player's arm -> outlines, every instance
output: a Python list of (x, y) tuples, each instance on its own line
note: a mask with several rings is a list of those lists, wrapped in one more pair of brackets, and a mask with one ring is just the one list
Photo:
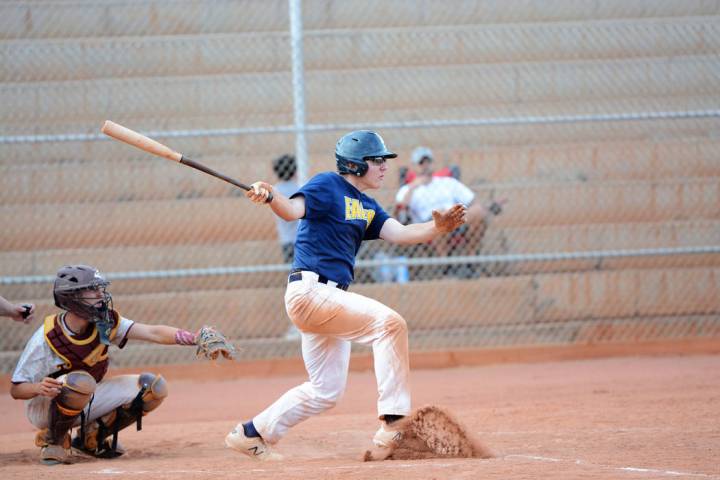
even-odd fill
[(269, 205), (273, 212), (281, 218), (287, 221), (292, 221), (300, 219), (305, 216), (305, 201), (304, 196), (300, 195), (290, 199), (274, 189), (272, 185), (266, 182), (256, 182), (251, 185), (251, 189), (246, 192), (246, 196), (252, 201), (257, 204), (265, 204), (270, 193), (272, 193), (272, 200)]
[(404, 225), (393, 218), (389, 218), (384, 224), (380, 232), (380, 238), (394, 244), (412, 244), (423, 243), (431, 240), (440, 234), (437, 230), (433, 221), (428, 222)]
[(204, 326), (195, 333), (174, 327), (162, 325), (148, 325), (135, 322), (127, 334), (127, 338), (141, 340), (161, 344), (175, 344), (183, 346), (198, 346), (198, 355), (213, 360), (217, 359), (221, 355), (227, 359), (234, 359), (236, 348), (226, 339), (224, 335), (213, 327)]
[(54, 378), (46, 377), (39, 383), (23, 382), (24, 383), (11, 384), (10, 390), (10, 394), (14, 399), (23, 400), (31, 399), (37, 396), (44, 396), (49, 398), (53, 398), (59, 394), (62, 383)]
[(0, 295), (0, 316), (10, 316), (15, 314), (15, 305), (8, 301)]
[(380, 238), (392, 243), (399, 244), (415, 244), (427, 242), (442, 234), (449, 233), (465, 223), (467, 208), (463, 205), (457, 204), (444, 212), (433, 211), (433, 220), (428, 222), (406, 225), (404, 225), (394, 219), (390, 218), (386, 220), (380, 232)]
[(13, 304), (1, 296), (0, 297), (0, 316), (6, 316), (11, 318), (16, 321), (27, 323), (31, 322), (34, 318), (35, 306), (32, 304)]
[[(178, 343), (176, 340), (179, 335), (186, 331), (171, 326), (161, 325), (151, 325), (135, 322), (127, 334), (128, 339), (140, 340), (160, 344), (174, 344)], [(187, 332), (189, 334), (194, 336), (194, 334)]]

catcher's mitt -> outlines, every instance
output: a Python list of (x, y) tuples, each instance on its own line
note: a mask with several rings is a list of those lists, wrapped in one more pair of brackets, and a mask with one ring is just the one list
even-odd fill
[(196, 335), (197, 353), (197, 357), (204, 357), (210, 360), (215, 360), (221, 355), (225, 358), (230, 360), (234, 359), (236, 351), (235, 347), (228, 341), (222, 333), (212, 327), (207, 326), (203, 326)]

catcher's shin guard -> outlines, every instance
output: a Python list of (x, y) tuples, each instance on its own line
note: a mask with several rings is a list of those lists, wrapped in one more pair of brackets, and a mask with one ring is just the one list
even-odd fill
[[(139, 376), (138, 385), (140, 389), (135, 398), (130, 402), (117, 408), (93, 422), (85, 428), (84, 435), (73, 440), (73, 446), (97, 457), (106, 458), (113, 458), (125, 453), (118, 450), (118, 432), (134, 423), (137, 423), (137, 430), (142, 430), (142, 417), (159, 406), (168, 394), (167, 385), (163, 377), (149, 373), (144, 373)], [(107, 438), (112, 435), (112, 440), (108, 443)]]
[(69, 432), (73, 424), (89, 401), (96, 388), (96, 383), (93, 377), (84, 371), (73, 371), (66, 375), (60, 392), (57, 397), (52, 400), (49, 408), (48, 421), (48, 428), (40, 431), (36, 436), (36, 445), (42, 447), (41, 459), (45, 463), (66, 463), (70, 446), (70, 439)]

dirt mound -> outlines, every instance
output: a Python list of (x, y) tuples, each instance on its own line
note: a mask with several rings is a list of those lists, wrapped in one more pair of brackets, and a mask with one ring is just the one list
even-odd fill
[(462, 425), (446, 410), (436, 406), (429, 405), (417, 409), (410, 415), (394, 424), (402, 433), (402, 437), (395, 449), (384, 449), (378, 448), (365, 452), (364, 461), (391, 459), (402, 460), (436, 458), (489, 458), (493, 456), (490, 450), (470, 435)]

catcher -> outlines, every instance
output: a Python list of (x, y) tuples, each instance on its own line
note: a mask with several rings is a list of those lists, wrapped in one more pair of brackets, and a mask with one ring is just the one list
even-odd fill
[[(118, 441), (118, 432), (134, 423), (141, 429), (143, 416), (156, 409), (168, 394), (167, 384), (162, 376), (151, 373), (106, 377), (109, 364), (109, 347), (112, 343), (122, 349), (129, 340), (142, 340), (160, 344), (197, 345), (198, 355), (213, 359), (220, 355), (232, 359), (234, 350), (221, 333), (205, 326), (196, 333), (169, 326), (141, 324), (123, 317), (114, 309), (111, 295), (106, 289), (109, 283), (93, 266), (71, 265), (60, 268), (55, 279), (53, 289), (55, 303), (63, 312), (45, 318), (43, 324), (30, 338), (14, 370), (10, 392), (13, 398), (25, 400), (28, 420), (39, 429), (35, 438), (36, 445), (41, 448), (40, 459), (45, 464), (71, 463), (71, 447), (99, 458), (113, 458), (125, 453)], [(79, 427), (76, 437), (70, 439), (72, 427)]]

